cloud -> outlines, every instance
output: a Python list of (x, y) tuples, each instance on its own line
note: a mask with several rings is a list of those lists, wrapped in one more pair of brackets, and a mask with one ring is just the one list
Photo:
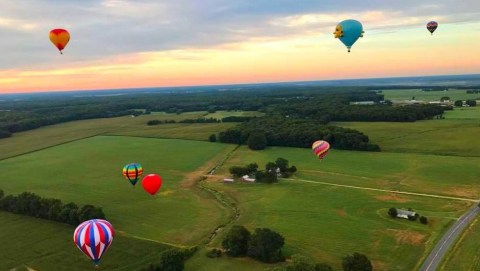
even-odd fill
[(40, 67), (59, 65), (63, 63), (48, 40), (48, 30), (59, 27), (66, 28), (71, 32), (72, 39), (65, 51), (64, 59), (79, 63), (112, 56), (143, 52), (166, 51), (193, 48), (210, 48), (227, 44), (241, 43), (251, 40), (275, 39), (308, 33), (330, 34), (331, 30), (340, 20), (348, 18), (357, 18), (363, 21), (367, 30), (390, 31), (404, 27), (420, 25), (432, 19), (441, 20), (443, 24), (480, 21), (480, 0), (441, 0), (430, 3), (413, 0), (392, 1), (378, 0), (360, 2), (356, 0), (341, 1), (295, 0), (157, 0), (26, 0), (18, 1), (0, 0), (0, 36), (5, 37), (0, 45), (0, 50), (7, 53), (0, 54), (0, 69)]

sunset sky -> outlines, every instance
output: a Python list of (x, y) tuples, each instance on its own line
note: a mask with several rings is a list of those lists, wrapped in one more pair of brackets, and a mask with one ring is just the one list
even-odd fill
[[(361, 1), (279, 0), (131, 0), (0, 0), (0, 93), (142, 87), (207, 85), (218, 84), (316, 80), (423, 75), (480, 73), (480, 0), (449, 0), (429, 1), (407, 0), (396, 1), (384, 0)], [(334, 39), (333, 32), (337, 23), (350, 17), (363, 23), (365, 36), (355, 44), (350, 55), (339, 40)], [(62, 56), (48, 40), (48, 32), (54, 28), (67, 28), (72, 36)], [(426, 29), (426, 23), (432, 20), (439, 21), (439, 27), (432, 37)]]

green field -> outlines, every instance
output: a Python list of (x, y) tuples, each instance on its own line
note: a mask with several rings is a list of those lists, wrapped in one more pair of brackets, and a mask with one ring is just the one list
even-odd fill
[[(74, 226), (2, 212), (0, 212), (0, 252), (0, 270), (24, 270), (28, 267), (38, 270), (72, 271), (93, 270), (93, 263), (82, 253), (76, 247), (73, 243), (73, 236)], [(103, 256), (100, 264), (102, 270), (122, 270), (127, 271), (134, 270), (139, 267), (145, 267), (154, 262), (158, 262), (159, 254), (170, 246), (153, 242), (127, 237), (117, 231), (111, 247)]]
[(469, 271), (480, 270), (480, 243), (477, 241), (480, 240), (480, 218), (477, 218), (473, 224), (467, 229), (459, 239), (453, 248), (448, 256), (444, 261), (442, 265), (438, 270), (447, 271), (451, 271), (462, 270)]
[[(252, 151), (245, 147), (238, 148), (220, 169), (205, 183), (239, 208), (240, 216), (234, 223), (245, 225), (251, 230), (257, 227), (269, 227), (286, 237), (285, 255), (300, 253), (322, 262), (328, 262), (338, 269), (342, 257), (353, 252), (365, 253), (372, 259), (377, 270), (415, 270), (439, 237), (453, 221), (472, 205), (467, 199), (479, 199), (478, 175), (480, 177), (479, 107), (449, 111), (444, 120), (433, 120), (410, 123), (376, 123), (344, 122), (335, 124), (364, 131), (384, 152), (376, 153), (332, 150), (324, 161), (320, 161), (307, 149), (271, 147), (264, 151)], [(159, 253), (169, 245), (200, 246), (199, 252), (186, 262), (187, 271), (245, 270), (262, 271), (269, 266), (245, 258), (233, 259), (225, 257), (211, 260), (204, 255), (207, 249), (220, 246), (223, 235), (230, 225), (231, 210), (197, 185), (196, 180), (225, 158), (237, 146), (205, 142), (210, 134), (222, 131), (236, 123), (145, 125), (148, 120), (193, 118), (205, 116), (205, 111), (188, 114), (164, 114), (79, 121), (51, 126), (16, 134), (11, 138), (0, 140), (0, 167), (5, 171), (0, 186), (8, 195), (27, 191), (80, 204), (93, 204), (101, 206), (119, 234), (103, 261), (104, 270), (132, 270), (146, 263), (154, 262)], [(69, 267), (78, 261), (83, 271), (91, 264), (71, 243), (72, 226), (0, 212), (0, 221), (9, 221), (0, 225), (1, 231), (19, 245), (6, 256), (0, 255), (0, 269), (31, 267), (38, 270), (64, 270), (55, 266), (59, 262)], [(273, 185), (251, 184), (224, 185), (220, 180), (228, 174), (229, 166), (257, 162), (261, 167), (279, 157), (285, 157), (300, 170), (292, 178)], [(145, 193), (139, 184), (134, 189), (121, 175), (121, 168), (128, 162), (140, 162), (147, 173), (159, 173), (165, 179), (161, 192), (153, 198)], [(389, 207), (413, 208), (430, 219), (429, 227), (419, 223), (387, 218), (386, 212)], [(473, 243), (462, 244), (446, 265), (456, 267), (462, 257), (467, 257), (476, 251)], [(388, 190), (412, 192), (463, 198), (467, 200), (455, 200), (393, 193)], [(213, 241), (202, 247), (214, 228), (228, 224)], [(19, 234), (29, 226), (36, 228), (26, 235)], [(364, 187), (387, 190), (383, 192), (359, 189)], [(217, 112), (217, 117), (234, 112)], [(12, 249), (3, 244), (2, 252)], [(334, 184), (357, 187), (339, 187)], [(27, 247), (34, 242), (33, 250)]]
[(203, 112), (194, 114), (184, 114), (178, 115), (174, 114), (152, 115), (143, 115), (133, 118), (129, 116), (123, 117), (102, 119), (84, 120), (65, 123), (43, 127), (30, 131), (16, 133), (10, 138), (0, 140), (0, 159), (22, 154), (29, 152), (72, 141), (98, 135), (120, 135), (171, 138), (176, 138), (200, 140), (207, 141), (209, 136), (213, 133), (217, 133), (235, 125), (235, 123), (205, 124), (169, 124), (153, 126), (145, 125), (150, 120), (180, 120), (193, 117), (197, 118), (202, 116)]
[(480, 99), (480, 94), (467, 94), (465, 90), (455, 89), (451, 89), (447, 91), (429, 91), (427, 92), (420, 89), (395, 89), (393, 90), (382, 90), (382, 92), (385, 96), (385, 99), (395, 101), (400, 101), (409, 100), (413, 97), (419, 101), (439, 101), (443, 96), (450, 97), (451, 101), (473, 99)]
[[(58, 146), (41, 151), (1, 161), (0, 167), (7, 172), (0, 186), (7, 194), (16, 194), (25, 191), (33, 192), (45, 197), (54, 197), (80, 204), (92, 204), (102, 206), (109, 220), (116, 229), (130, 235), (168, 243), (183, 245), (195, 245), (208, 235), (210, 231), (225, 220), (225, 211), (208, 195), (192, 187), (192, 172), (194, 177), (202, 174), (195, 171), (209, 161), (217, 159), (218, 154), (230, 151), (234, 146), (194, 141), (100, 136)], [(130, 162), (140, 162), (146, 173), (158, 173), (163, 177), (162, 192), (153, 197), (144, 192), (140, 185), (134, 188), (121, 175), (122, 166)]]
[(447, 111), (444, 119), (427, 120), (410, 123), (392, 122), (336, 122), (331, 124), (334, 125), (358, 130), (369, 136), (371, 142), (379, 144), (382, 150), (386, 152), (419, 153), (473, 157), (480, 157), (480, 140), (477, 139), (480, 132), (480, 107), (473, 108), (456, 108), (452, 111)]
[(217, 111), (214, 113), (212, 113), (205, 115), (205, 118), (212, 118), (219, 119), (221, 120), (223, 118), (232, 116), (243, 117), (260, 117), (265, 115), (266, 114), (256, 111)]

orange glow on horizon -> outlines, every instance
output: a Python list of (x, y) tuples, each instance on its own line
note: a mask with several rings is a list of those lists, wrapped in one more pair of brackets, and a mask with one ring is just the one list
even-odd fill
[(472, 49), (480, 46), (480, 37), (473, 38), (470, 32), (461, 32), (462, 27), (458, 26), (432, 37), (424, 29), (412, 31), (398, 31), (394, 33), (383, 33), (376, 31), (366, 32), (365, 37), (357, 42), (349, 54), (340, 42), (325, 34), (307, 34), (278, 39), (252, 39), (243, 43), (221, 45), (215, 48), (201, 49), (196, 48), (156, 52), (137, 53), (78, 63), (69, 63), (68, 58), (62, 59), (61, 68), (51, 68), (24, 70), (8, 70), (0, 71), (0, 93), (18, 92), (129, 88), (208, 85), (340, 79), (390, 77), (423, 75), (479, 73), (480, 69), (480, 54), (473, 54)]

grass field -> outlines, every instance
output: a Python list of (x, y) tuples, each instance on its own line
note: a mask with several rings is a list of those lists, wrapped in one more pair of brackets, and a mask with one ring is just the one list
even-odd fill
[(210, 118), (221, 119), (227, 117), (233, 116), (244, 117), (260, 117), (265, 115), (266, 114), (256, 111), (219, 111), (205, 115), (205, 118)]
[(340, 184), (395, 190), (472, 198), (480, 198), (480, 187), (478, 187), (478, 176), (480, 176), (480, 158), (466, 157), (442, 156), (419, 154), (383, 153), (360, 152), (332, 150), (323, 161), (318, 160), (309, 149), (272, 147), (260, 152), (250, 150), (246, 147), (240, 147), (223, 168), (216, 173), (220, 175), (228, 175), (228, 168), (233, 165), (245, 165), (251, 162), (257, 162), (261, 168), (269, 161), (274, 161), (279, 157), (283, 157), (289, 160), (291, 165), (296, 165), (300, 171), (295, 174), (295, 178), (317, 181), (322, 181)]
[(435, 120), (419, 121), (412, 123), (403, 123), (381, 122), (372, 123), (364, 122), (338, 122), (331, 124), (358, 130), (368, 135), (372, 142), (380, 145), (382, 151), (391, 152), (399, 152), (403, 153), (407, 152), (462, 156), (480, 156), (480, 142), (477, 137), (480, 133), (480, 124), (478, 120), (453, 119), (446, 119), (442, 120)]
[[(478, 196), (479, 190), (475, 190), (476, 195), (468, 194), (479, 173), (478, 164), (479, 160), (470, 162), (469, 169), (475, 170), (460, 184), (455, 174), (441, 169), (450, 167), (449, 163), (458, 163), (469, 162), (467, 158), (461, 161), (451, 161), (444, 157), (430, 155), (370, 153), (334, 151), (321, 163), (306, 149), (284, 148), (272, 148), (257, 153), (242, 146), (216, 174), (209, 182), (209, 186), (228, 195), (233, 198), (241, 213), (238, 223), (246, 226), (251, 230), (257, 227), (270, 227), (285, 236), (287, 245), (285, 251), (289, 255), (299, 253), (313, 257), (319, 261), (327, 262), (339, 269), (342, 257), (348, 253), (363, 252), (373, 259), (377, 270), (414, 270), (439, 236), (453, 220), (461, 215), (472, 203), (466, 202), (361, 190), (290, 180), (271, 185), (253, 184), (225, 184), (221, 182), (222, 176), (228, 176), (228, 168), (233, 165), (244, 165), (251, 162), (256, 162), (262, 167), (268, 161), (273, 161), (279, 157), (284, 157), (299, 168), (299, 172), (293, 178), (323, 182), (389, 189), (469, 196)], [(431, 220), (430, 227), (407, 221), (389, 219), (386, 214), (389, 207), (413, 208)], [(205, 267), (197, 270), (208, 270), (225, 260), (214, 260), (197, 256), (196, 261)], [(261, 269), (248, 269), (245, 262), (238, 261), (231, 264), (233, 270), (263, 270)], [(220, 246), (222, 233), (211, 246)], [(464, 189), (444, 191), (446, 187), (456, 187), (460, 189), (464, 184)]]
[(153, 126), (147, 126), (146, 123), (150, 120), (178, 120), (201, 117), (205, 112), (197, 112), (194, 114), (182, 114), (144, 115), (133, 118), (129, 116), (125, 117), (102, 119), (84, 120), (71, 122), (48, 126), (25, 132), (16, 133), (10, 138), (0, 140), (0, 159), (22, 154), (59, 144), (85, 138), (103, 134), (116, 135), (128, 135), (169, 138), (178, 138), (200, 140), (206, 141), (211, 133), (217, 133), (235, 125), (235, 123), (209, 124), (173, 124)]
[[(45, 197), (54, 197), (80, 204), (92, 204), (102, 206), (109, 220), (117, 229), (130, 235), (170, 243), (185, 245), (193, 245), (205, 238), (212, 229), (223, 222), (226, 216), (226, 211), (206, 194), (195, 190), (191, 180), (203, 172), (196, 172), (203, 165), (224, 157), (218, 155), (229, 151), (235, 146), (194, 141), (100, 136), (58, 146), (41, 151), (1, 161), (0, 166), (6, 173), (0, 186), (7, 194), (20, 193), (24, 191), (34, 192)], [(121, 175), (121, 168), (128, 162), (140, 162), (146, 173), (158, 173), (164, 178), (161, 193), (153, 197), (144, 192), (139, 183), (134, 189)]]
[(475, 222), (467, 229), (459, 239), (444, 261), (442, 265), (438, 270), (445, 271), (453, 271), (462, 270), (469, 271), (480, 270), (480, 243), (477, 241), (480, 240), (480, 218), (477, 218)]
[(385, 99), (396, 101), (400, 101), (409, 100), (414, 96), (416, 100), (427, 101), (439, 101), (443, 96), (450, 97), (451, 101), (473, 99), (480, 99), (480, 94), (467, 94), (466, 90), (452, 89), (445, 91), (434, 91), (426, 92), (419, 89), (399, 89), (397, 90), (384, 90), (382, 91), (385, 96)]
[[(93, 270), (93, 263), (82, 253), (76, 247), (73, 243), (73, 237), (74, 226), (23, 216), (0, 212), (0, 252), (0, 270), (26, 270), (27, 266), (36, 270), (74, 271)], [(126, 237), (117, 231), (111, 247), (103, 256), (100, 265), (102, 270), (120, 270), (129, 271), (148, 266), (151, 262), (158, 262), (159, 254), (170, 246), (153, 242)]]

